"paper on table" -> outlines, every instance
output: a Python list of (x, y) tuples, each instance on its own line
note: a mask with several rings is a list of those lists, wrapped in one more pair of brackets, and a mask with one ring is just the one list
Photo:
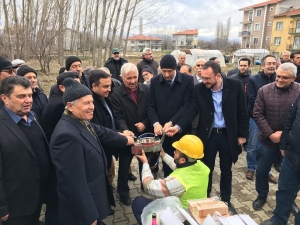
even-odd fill
[(166, 209), (166, 210), (163, 211), (160, 216), (160, 222), (161, 220), (162, 224), (167, 225), (171, 224), (174, 225), (182, 225), (182, 223), (176, 216), (168, 206)]
[(239, 214), (240, 215), (236, 215), (224, 218), (220, 217), (218, 217), (219, 221), (223, 224), (221, 225), (243, 225), (247, 224), (248, 225), (257, 225), (257, 224), (249, 215), (245, 215)]
[(215, 221), (213, 219), (210, 214), (208, 214), (202, 224), (203, 225), (217, 225)]
[(177, 207), (178, 211), (182, 214), (191, 225), (197, 225), (197, 224), (194, 220), (184, 209)]
[(247, 225), (259, 225), (248, 215), (239, 214), (239, 215), (242, 219)]

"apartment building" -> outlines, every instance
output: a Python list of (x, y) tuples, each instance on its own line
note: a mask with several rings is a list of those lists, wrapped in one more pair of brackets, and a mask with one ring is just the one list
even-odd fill
[(198, 40), (198, 30), (196, 29), (194, 30), (188, 30), (177, 32), (173, 34), (172, 33), (173, 39), (173, 50), (176, 49), (182, 49), (197, 48)]
[[(162, 43), (162, 39), (153, 37), (151, 36), (146, 36), (139, 34), (140, 35), (135, 35), (131, 37), (128, 38), (127, 47), (128, 51), (142, 51), (145, 47), (153, 49), (151, 50), (153, 51), (161, 51)], [(125, 44), (125, 40), (123, 40), (124, 42)]]
[(271, 41), (273, 22), (274, 16), (288, 11), (291, 6), (300, 7), (300, 0), (270, 0), (266, 1), (253, 5), (247, 6), (243, 8), (239, 9), (239, 10), (244, 12), (242, 24), (242, 29), (239, 33), (239, 35), (242, 39), (242, 48), (263, 49), (271, 50)]

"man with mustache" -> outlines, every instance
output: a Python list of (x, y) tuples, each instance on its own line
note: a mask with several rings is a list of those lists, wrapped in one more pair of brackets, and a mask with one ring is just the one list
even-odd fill
[(29, 80), (23, 77), (17, 76), (10, 76), (1, 81), (1, 98), (4, 103), (4, 107), (0, 111), (0, 183), (0, 220), (3, 225), (38, 225), (42, 205), (50, 194), (45, 190), (48, 188), (48, 177), (50, 169), (50, 160), (48, 154), (48, 144), (45, 136), (31, 109), (33, 101), (31, 84)]

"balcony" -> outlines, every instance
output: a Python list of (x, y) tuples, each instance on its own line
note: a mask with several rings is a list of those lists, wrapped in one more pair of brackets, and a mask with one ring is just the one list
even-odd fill
[(289, 28), (289, 32), (287, 33), (292, 34), (300, 34), (300, 28)]
[(240, 37), (250, 37), (251, 33), (250, 31), (240, 31), (238, 35)]
[(287, 44), (287, 45), (286, 49), (290, 51), (295, 50), (300, 50), (300, 44)]
[(250, 24), (254, 21), (251, 19), (247, 20), (249, 21), (243, 21), (239, 23), (241, 24)]

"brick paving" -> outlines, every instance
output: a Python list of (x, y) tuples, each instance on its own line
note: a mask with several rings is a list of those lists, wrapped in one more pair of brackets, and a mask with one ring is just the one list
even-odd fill
[[(243, 151), (239, 158), (237, 163), (233, 167), (232, 197), (231, 201), (238, 213), (242, 213), (250, 215), (259, 225), (263, 220), (269, 219), (272, 215), (273, 210), (276, 204), (275, 195), (277, 188), (277, 184), (270, 184), (270, 190), (267, 202), (260, 211), (255, 211), (252, 206), (252, 203), (257, 196), (257, 192), (255, 190), (255, 181), (250, 181), (245, 178), (245, 173), (247, 169), (246, 158), (246, 153)], [(117, 175), (113, 181), (115, 201), (116, 201), (115, 214), (106, 218), (103, 222), (108, 225), (136, 225), (137, 223), (133, 214), (130, 206), (123, 205), (119, 200), (116, 190), (117, 180)], [(144, 196), (150, 198), (152, 198), (140, 189), (140, 182), (138, 178), (135, 182), (129, 181), (130, 193), (132, 201), (137, 196)], [(219, 182), (220, 174), (219, 161), (217, 156), (215, 169), (213, 177), (213, 189), (212, 194), (218, 196), (219, 196)], [(133, 173), (138, 177), (138, 160), (134, 157), (131, 165)], [(277, 180), (279, 175), (273, 167), (272, 167), (272, 173)], [(291, 213), (288, 225), (289, 224), (294, 224), (294, 217)], [(297, 205), (300, 206), (300, 195), (298, 194), (296, 201)], [(162, 166), (160, 163), (160, 170), (158, 176), (162, 178), (162, 172), (161, 170)], [(43, 212), (40, 219), (44, 220)], [(116, 170), (118, 169), (118, 165), (116, 162)]]

